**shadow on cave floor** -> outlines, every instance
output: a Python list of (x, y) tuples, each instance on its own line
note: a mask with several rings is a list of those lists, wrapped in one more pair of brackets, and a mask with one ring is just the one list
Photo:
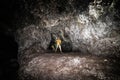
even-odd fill
[(16, 80), (17, 78), (17, 76), (18, 66), (19, 68), (17, 58), (18, 48), (17, 44), (14, 39), (13, 37), (5, 35), (6, 34), (1, 33), (0, 36), (0, 66), (1, 64), (0, 69), (0, 80)]

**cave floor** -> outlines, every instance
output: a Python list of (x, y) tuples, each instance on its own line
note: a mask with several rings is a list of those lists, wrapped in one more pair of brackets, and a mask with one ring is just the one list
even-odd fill
[[(29, 80), (120, 80), (120, 70), (119, 68), (120, 64), (117, 58), (109, 57), (96, 56), (90, 55), (86, 55), (75, 53), (48, 53), (44, 54), (41, 54), (34, 56), (35, 57), (30, 60), (29, 59), (28, 64), (24, 65), (21, 70), (24, 70), (24, 74), (26, 74)], [(24, 77), (24, 75), (20, 75), (23, 77)]]

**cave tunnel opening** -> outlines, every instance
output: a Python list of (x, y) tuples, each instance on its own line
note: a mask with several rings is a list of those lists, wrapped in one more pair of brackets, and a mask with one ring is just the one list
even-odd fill
[(18, 50), (18, 46), (14, 39), (14, 37), (7, 35), (3, 33), (0, 33), (0, 65), (1, 63), (0, 70), (0, 80), (16, 80), (17, 78), (17, 73), (19, 65), (18, 64), (17, 58)]
[[(66, 36), (64, 38), (64, 34), (61, 35), (63, 36), (58, 36), (60, 39), (61, 41), (61, 45), (60, 43), (62, 51), (62, 52), (67, 53), (73, 52), (72, 49), (72, 43), (69, 41), (64, 40)], [(50, 52), (55, 52), (56, 46), (56, 40), (57, 36), (56, 38), (54, 34), (51, 34), (51, 39), (47, 49), (49, 53)], [(60, 49), (58, 47), (57, 52), (60, 52)], [(61, 29), (61, 31), (62, 31), (62, 30)], [(60, 32), (60, 31), (59, 30), (59, 32)]]

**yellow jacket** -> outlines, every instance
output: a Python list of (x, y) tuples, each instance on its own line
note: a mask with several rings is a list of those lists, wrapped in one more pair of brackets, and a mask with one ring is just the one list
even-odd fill
[(56, 42), (57, 45), (61, 45), (61, 40), (59, 39), (57, 39)]

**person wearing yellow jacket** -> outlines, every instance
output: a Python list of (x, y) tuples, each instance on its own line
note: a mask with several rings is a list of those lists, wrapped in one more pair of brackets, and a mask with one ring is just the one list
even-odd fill
[(55, 42), (56, 46), (55, 51), (56, 53), (58, 48), (62, 54), (61, 44), (62, 42), (60, 38), (58, 37)]

